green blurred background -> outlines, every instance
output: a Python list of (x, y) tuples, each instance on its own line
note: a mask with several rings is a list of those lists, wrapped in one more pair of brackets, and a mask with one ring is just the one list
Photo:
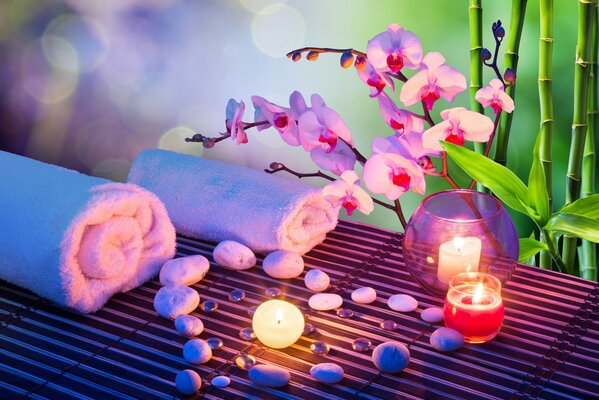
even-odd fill
[[(360, 150), (369, 155), (371, 138), (392, 134), (380, 117), (376, 100), (368, 98), (369, 89), (358, 79), (354, 69), (340, 69), (337, 55), (322, 55), (318, 61), (293, 63), (283, 55), (291, 49), (306, 46), (352, 47), (364, 51), (368, 40), (395, 22), (420, 36), (424, 51), (441, 51), (451, 65), (468, 75), (469, 56), (468, 7), (467, 0), (188, 0), (1, 0), (0, 13), (0, 148), (115, 180), (123, 180), (136, 153), (144, 148), (163, 147), (263, 169), (272, 161), (281, 161), (298, 170), (309, 172), (316, 170), (305, 151), (286, 146), (272, 130), (251, 134), (249, 145), (237, 146), (229, 140), (206, 152), (197, 144), (184, 143), (183, 138), (197, 132), (212, 136), (224, 130), (224, 110), (228, 99), (244, 100), (248, 106), (246, 121), (253, 118), (250, 98), (254, 93), (284, 105), (293, 89), (308, 95), (317, 92), (345, 119)], [(532, 148), (539, 126), (537, 82), (539, 22), (539, 1), (529, 0), (520, 51), (515, 112), (507, 165), (526, 181), (531, 162)], [(555, 1), (554, 89), (556, 117), (554, 148), (554, 193), (556, 206), (563, 203), (573, 101), (572, 94), (577, 16), (577, 1)], [(498, 18), (509, 29), (511, 1), (504, 0), (483, 1), (484, 45), (492, 46), (491, 23)], [(402, 229), (393, 213), (378, 208), (371, 216), (355, 218), (392, 229)], [(401, 200), (409, 216), (422, 198), (409, 192)], [(533, 227), (526, 218), (513, 214), (521, 237), (529, 234)], [(441, 179), (428, 177), (428, 194), (448, 187)], [(466, 91), (457, 98), (455, 105), (470, 106)], [(432, 115), (438, 121), (438, 113), (448, 104), (437, 104)], [(453, 168), (458, 181), (465, 185), (468, 181)], [(485, 83), (493, 77), (490, 69), (485, 68)]]

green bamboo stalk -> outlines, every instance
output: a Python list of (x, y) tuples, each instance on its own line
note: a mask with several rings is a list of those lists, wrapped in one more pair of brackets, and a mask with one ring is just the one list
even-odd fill
[[(519, 54), (518, 54), (524, 19), (526, 8), (527, 0), (512, 0), (512, 5), (510, 23), (507, 39), (507, 45), (504, 57), (504, 67), (512, 69), (516, 73), (517, 69)], [(507, 155), (509, 136), (514, 112), (510, 113), (501, 113), (497, 134), (497, 139), (494, 160), (500, 164), (505, 165), (507, 161)], [(506, 89), (506, 93), (515, 99), (515, 94), (516, 84)]]
[[(482, 31), (482, 0), (469, 0), (469, 18), (470, 40), (470, 86), (469, 91), (470, 97), (471, 109), (479, 113), (484, 114), (484, 109), (480, 103), (475, 99), (476, 92), (482, 87), (482, 61), (480, 55), (483, 48)], [(474, 150), (478, 153), (483, 155), (485, 148), (485, 144), (481, 142), (474, 142)], [(484, 191), (487, 189), (479, 183), (477, 183), (477, 190)]]
[[(541, 162), (545, 177), (545, 182), (548, 195), (549, 205), (549, 209), (552, 210), (552, 145), (553, 127), (554, 123), (553, 114), (552, 70), (553, 32), (553, 0), (541, 0), (539, 5), (540, 13), (539, 61), (538, 78), (538, 84), (540, 107), (540, 131), (541, 135), (540, 154)], [(550, 252), (542, 251), (540, 257), (540, 261), (539, 265), (544, 268), (552, 269), (552, 258)]]
[[(598, 67), (597, 60), (597, 53), (599, 49), (598, 40), (598, 10), (595, 6), (593, 21), (592, 41), (590, 57), (590, 62), (591, 68), (589, 76), (589, 85), (590, 91), (588, 99), (587, 120), (587, 126), (582, 167), (582, 176), (581, 197), (586, 197), (594, 194), (596, 189), (595, 184), (596, 165), (595, 144), (595, 138), (599, 124), (597, 80)], [(597, 264), (596, 245), (583, 239), (579, 255), (580, 273), (581, 278), (597, 281)]]
[[(586, 120), (587, 116), (588, 90), (589, 77), (591, 68), (589, 61), (592, 39), (592, 26), (597, 0), (579, 0), (578, 11), (578, 34), (576, 50), (574, 85), (574, 107), (571, 144), (568, 163), (566, 197), (566, 204), (573, 202), (579, 198), (581, 186), (581, 172), (587, 126)], [(576, 248), (577, 238), (564, 234), (562, 257), (568, 270), (573, 271), (576, 258)]]

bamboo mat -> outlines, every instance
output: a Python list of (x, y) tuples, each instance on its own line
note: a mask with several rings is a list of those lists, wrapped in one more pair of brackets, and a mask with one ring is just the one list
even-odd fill
[[(491, 342), (480, 345), (468, 345), (450, 354), (436, 352), (429, 344), (429, 336), (434, 328), (419, 318), (421, 309), (442, 305), (442, 299), (426, 294), (408, 275), (401, 252), (402, 234), (351, 222), (341, 222), (336, 230), (330, 233), (326, 241), (305, 256), (307, 268), (320, 268), (331, 276), (334, 292), (344, 295), (344, 307), (354, 311), (354, 318), (342, 319), (333, 311), (317, 312), (307, 309), (308, 292), (301, 278), (284, 281), (273, 280), (257, 268), (241, 272), (226, 271), (213, 265), (205, 279), (195, 286), (202, 300), (214, 300), (220, 305), (216, 313), (194, 312), (206, 324), (201, 338), (220, 337), (225, 347), (214, 351), (212, 360), (201, 366), (190, 366), (182, 358), (182, 347), (187, 340), (176, 333), (172, 322), (158, 317), (153, 309), (153, 298), (160, 285), (152, 281), (130, 292), (117, 295), (99, 312), (85, 316), (58, 308), (35, 295), (0, 281), (0, 399), (169, 399), (178, 397), (173, 378), (181, 369), (194, 368), (205, 381), (201, 393), (191, 398), (260, 399), (342, 399), (353, 398), (376, 399), (559, 399), (596, 398), (599, 391), (599, 287), (596, 283), (519, 264), (503, 292), (507, 315), (501, 333)], [(263, 347), (258, 341), (248, 342), (239, 337), (239, 330), (252, 324), (246, 309), (270, 298), (264, 293), (267, 287), (278, 287), (285, 293), (279, 297), (299, 305), (318, 333), (303, 337), (289, 349), (276, 350)], [(380, 374), (371, 361), (370, 352), (358, 353), (351, 348), (352, 341), (360, 337), (370, 339), (374, 345), (391, 339), (408, 344), (412, 357), (408, 368), (397, 374)], [(233, 361), (240, 352), (251, 354), (260, 362), (282, 366), (291, 372), (291, 384), (281, 389), (258, 388), (249, 381), (247, 372), (237, 367)], [(310, 367), (319, 362), (334, 362), (344, 366), (345, 378), (338, 385), (325, 385), (314, 381), (309, 374)], [(404, 314), (389, 310), (385, 299), (396, 293), (410, 294), (420, 302), (417, 312)], [(178, 255), (202, 254), (210, 257), (214, 244), (179, 237)], [(378, 300), (368, 306), (352, 303), (348, 293), (359, 286), (373, 286), (378, 292)], [(308, 347), (316, 340), (326, 341), (332, 348), (328, 355), (314, 355)], [(208, 384), (210, 377), (226, 373), (231, 379), (230, 387), (219, 389)], [(228, 295), (232, 289), (243, 289), (248, 296), (239, 303), (229, 302)], [(378, 324), (388, 318), (399, 324), (396, 331), (384, 331)]]

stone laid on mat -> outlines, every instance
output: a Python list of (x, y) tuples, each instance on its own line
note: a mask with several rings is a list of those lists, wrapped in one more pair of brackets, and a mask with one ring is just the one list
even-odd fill
[(437, 307), (431, 307), (422, 311), (420, 315), (422, 320), (429, 323), (437, 323), (443, 321), (444, 317), (442, 309)]
[(417, 309), (418, 305), (417, 300), (413, 297), (409, 295), (403, 294), (397, 294), (390, 297), (388, 301), (388, 306), (393, 310), (401, 312), (411, 312)]
[(288, 279), (297, 277), (304, 271), (304, 262), (302, 256), (295, 252), (285, 250), (281, 250), (270, 253), (263, 259), (263, 269), (265, 273), (274, 278), (281, 279)]
[(312, 269), (307, 272), (304, 278), (304, 283), (306, 287), (310, 290), (314, 292), (321, 292), (325, 290), (329, 287), (330, 283), (330, 279), (329, 275), (322, 271), (318, 269)]
[(376, 346), (372, 354), (372, 360), (376, 367), (383, 372), (392, 373), (396, 373), (401, 371), (406, 368), (409, 363), (410, 357), (410, 353), (407, 347), (401, 343), (393, 341), (389, 341)]
[(202, 280), (209, 270), (210, 265), (208, 259), (201, 255), (190, 256), (177, 258), (167, 261), (160, 270), (160, 283), (164, 286), (175, 284), (190, 286)]
[(262, 364), (253, 366), (249, 371), (249, 376), (252, 382), (258, 385), (268, 387), (281, 387), (287, 385), (289, 382), (291, 377), (289, 371), (280, 367), (270, 365)]
[(370, 287), (363, 287), (356, 289), (352, 292), (351, 297), (354, 302), (364, 304), (370, 304), (376, 300), (377, 294), (374, 288)]
[(455, 330), (450, 328), (443, 327), (436, 330), (431, 334), (430, 339), (430, 343), (432, 347), (439, 351), (444, 352), (448, 352), (456, 350), (462, 347), (464, 343), (464, 339), (463, 335), (459, 332)]
[(184, 345), (183, 350), (183, 358), (188, 362), (194, 364), (202, 364), (210, 360), (212, 356), (212, 350), (208, 344), (204, 340), (198, 339), (191, 339)]
[(200, 300), (199, 295), (195, 289), (181, 285), (169, 285), (161, 288), (154, 297), (154, 307), (160, 316), (165, 318), (174, 319), (178, 316), (184, 314), (188, 314), (197, 308)]
[(176, 376), (175, 384), (178, 391), (182, 394), (187, 396), (192, 395), (198, 392), (201, 387), (202, 383), (201, 377), (195, 371), (188, 369), (180, 371)]
[(311, 296), (308, 302), (310, 308), (321, 311), (325, 311), (334, 309), (338, 308), (342, 305), (343, 301), (342, 297), (336, 294), (328, 293), (318, 293)]
[(229, 377), (222, 375), (220, 375), (215, 377), (211, 380), (211, 384), (216, 387), (221, 388), (227, 387), (229, 385), (231, 381)]
[(244, 270), (253, 267), (256, 263), (256, 258), (254, 252), (246, 246), (238, 242), (227, 240), (219, 243), (213, 251), (213, 257), (216, 263), (222, 267), (233, 270)]
[(176, 317), (175, 322), (175, 327), (178, 332), (183, 336), (188, 337), (193, 337), (197, 336), (202, 333), (204, 329), (204, 325), (202, 321), (198, 318), (194, 316), (182, 314)]
[(315, 365), (310, 369), (310, 373), (313, 378), (318, 381), (322, 383), (329, 384), (334, 384), (339, 382), (343, 379), (344, 375), (344, 371), (342, 367), (337, 364), (333, 363), (322, 363)]

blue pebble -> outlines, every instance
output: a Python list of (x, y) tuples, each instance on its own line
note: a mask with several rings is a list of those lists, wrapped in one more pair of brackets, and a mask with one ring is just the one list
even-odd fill
[(376, 346), (372, 354), (372, 360), (376, 367), (383, 372), (392, 373), (396, 373), (401, 371), (406, 368), (409, 363), (410, 357), (410, 353), (407, 347), (401, 343), (392, 341), (389, 341)]
[(262, 364), (260, 365), (256, 365), (249, 370), (249, 376), (252, 382), (258, 385), (268, 387), (279, 387), (287, 385), (290, 380), (290, 374), (286, 369), (271, 365)]
[(430, 339), (430, 343), (432, 347), (439, 351), (444, 352), (448, 352), (456, 350), (462, 347), (464, 343), (464, 336), (456, 330), (444, 327), (436, 330), (431, 334)]

